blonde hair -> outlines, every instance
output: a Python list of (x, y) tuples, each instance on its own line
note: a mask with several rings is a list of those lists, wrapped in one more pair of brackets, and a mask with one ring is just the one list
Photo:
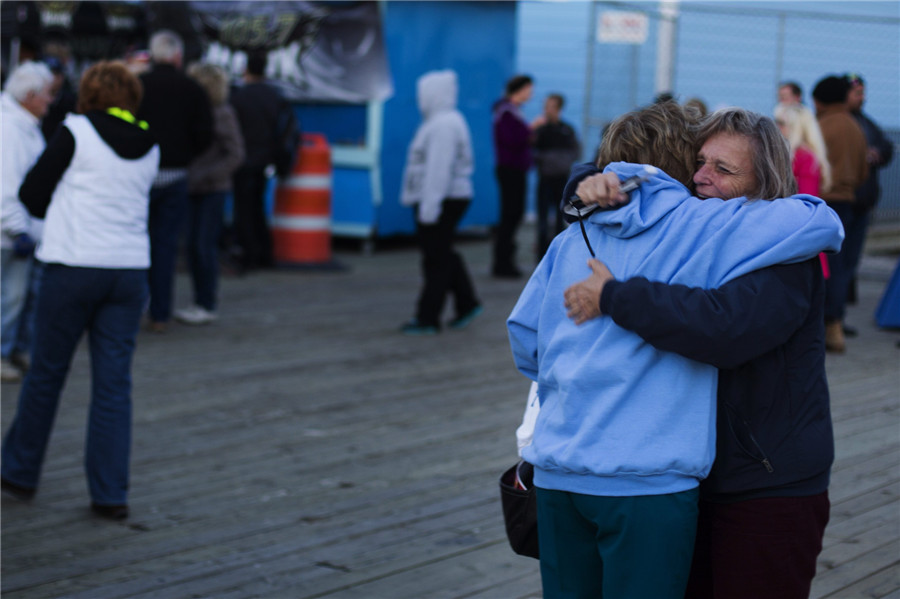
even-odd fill
[(811, 151), (815, 157), (821, 171), (821, 182), (820, 193), (826, 192), (831, 188), (832, 180), (830, 163), (827, 158), (827, 151), (819, 125), (812, 112), (807, 108), (798, 104), (779, 104), (775, 108), (774, 114), (777, 122), (785, 124), (786, 136), (793, 156), (798, 148), (802, 146)]
[(611, 162), (620, 161), (657, 166), (674, 179), (692, 190), (696, 156), (695, 148), (697, 123), (694, 116), (672, 100), (653, 104), (620, 116), (610, 123), (604, 132), (599, 150), (597, 165), (601, 169)]
[(223, 104), (228, 100), (229, 84), (228, 77), (225, 70), (221, 67), (208, 63), (203, 63), (195, 62), (190, 65), (187, 70), (187, 74), (197, 82), (206, 92), (213, 106), (218, 106)]

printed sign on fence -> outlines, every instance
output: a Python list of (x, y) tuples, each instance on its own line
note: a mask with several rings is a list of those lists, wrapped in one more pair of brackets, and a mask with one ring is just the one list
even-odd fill
[(648, 18), (646, 14), (641, 12), (613, 11), (604, 11), (599, 17), (597, 27), (597, 40), (602, 43), (616, 43), (643, 44), (648, 38)]

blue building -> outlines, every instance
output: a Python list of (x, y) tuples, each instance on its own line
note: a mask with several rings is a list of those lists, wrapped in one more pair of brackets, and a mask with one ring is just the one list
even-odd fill
[(408, 146), (421, 119), (416, 100), (416, 79), (427, 71), (438, 69), (454, 69), (459, 77), (459, 109), (466, 118), (471, 131), (476, 164), (474, 176), (475, 196), (462, 227), (486, 228), (496, 222), (498, 211), (497, 191), (493, 173), (493, 149), (491, 135), (491, 105), (502, 93), (504, 82), (515, 70), (516, 3), (475, 1), (380, 2), (386, 52), (394, 90), (390, 98), (358, 105), (338, 104), (299, 104), (297, 109), (306, 130), (324, 132), (331, 143), (333, 164), (332, 232), (339, 236), (371, 239), (415, 232), (414, 211), (399, 204), (401, 180)]

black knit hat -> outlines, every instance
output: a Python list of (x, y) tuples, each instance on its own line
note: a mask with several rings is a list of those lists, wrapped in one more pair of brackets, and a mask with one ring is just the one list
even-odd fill
[(844, 77), (830, 75), (819, 81), (814, 88), (812, 94), (813, 98), (821, 103), (826, 105), (846, 102), (850, 86), (848, 80)]

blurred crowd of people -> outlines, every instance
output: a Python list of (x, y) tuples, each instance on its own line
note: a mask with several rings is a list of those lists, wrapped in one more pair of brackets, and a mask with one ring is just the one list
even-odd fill
[[(239, 272), (274, 264), (265, 219), (265, 180), (269, 170), (290, 171), (297, 149), (299, 127), (291, 106), (265, 78), (265, 54), (250, 54), (242, 84), (233, 86), (223, 68), (203, 62), (184, 65), (184, 43), (176, 33), (161, 29), (150, 38), (149, 51), (124, 59), (95, 62), (82, 73), (77, 89), (66, 78), (65, 52), (49, 46), (46, 60), (25, 60), (9, 72), (0, 101), (2, 113), (2, 282), (2, 381), (22, 382), (16, 413), (4, 437), (2, 451), (2, 490), (25, 500), (34, 496), (62, 388), (79, 339), (87, 332), (92, 366), (92, 385), (85, 466), (93, 511), (100, 516), (117, 520), (128, 516), (127, 492), (131, 426), (131, 363), (142, 319), (150, 332), (163, 333), (173, 318), (187, 324), (207, 324), (217, 319), (218, 287), (226, 196), (235, 194), (231, 234), (224, 246)], [(183, 245), (192, 281), (193, 305), (175, 311), (173, 304), (176, 263)]]
[[(146, 315), (148, 330), (164, 333), (173, 318), (187, 324), (206, 324), (218, 319), (218, 276), (223, 267), (236, 274), (273, 266), (271, 241), (265, 218), (265, 183), (277, 164), (279, 173), (290, 170), (299, 138), (299, 126), (290, 104), (265, 80), (266, 54), (250, 53), (242, 80), (234, 83), (222, 67), (202, 62), (185, 65), (183, 41), (172, 31), (159, 31), (151, 38), (148, 49), (129, 53), (120, 60), (141, 83), (143, 98), (134, 115), (150, 124), (150, 134), (158, 141), (161, 153), (159, 168), (151, 189), (148, 226), (151, 257), (149, 272), (150, 294)], [(33, 321), (33, 305), (43, 263), (33, 257), (41, 236), (42, 221), (30, 215), (17, 194), (24, 177), (69, 115), (76, 112), (79, 93), (72, 80), (70, 53), (65, 44), (53, 39), (44, 44), (43, 57), (26, 55), (6, 79), (3, 93), (4, 131), (2, 242), (3, 246), (3, 331), (2, 380), (16, 382), (29, 367), (28, 341)], [(175, 268), (182, 249), (192, 280), (193, 303), (178, 310), (173, 305)], [(231, 210), (227, 210), (227, 198), (234, 197)]]
[[(170, 30), (153, 34), (148, 49), (117, 61), (101, 61), (85, 71), (77, 87), (70, 82), (65, 49), (49, 48), (43, 60), (26, 60), (8, 73), (2, 95), (2, 282), (2, 381), (23, 381), (16, 416), (3, 443), (3, 487), (27, 499), (36, 491), (44, 451), (71, 356), (83, 331), (89, 332), (95, 377), (91, 411), (115, 415), (91, 420), (87, 467), (93, 505), (97, 514), (115, 518), (127, 516), (127, 448), (130, 442), (130, 366), (139, 326), (164, 334), (173, 319), (198, 326), (218, 319), (218, 282), (224, 259), (239, 273), (275, 265), (265, 203), (267, 179), (275, 172), (287, 174), (294, 162), (300, 130), (291, 106), (265, 78), (266, 55), (250, 53), (242, 79), (235, 85), (221, 67), (201, 62), (185, 65), (182, 39)], [(799, 192), (823, 198), (840, 218), (846, 236), (841, 251), (818, 256), (825, 280), (825, 348), (842, 353), (854, 331), (843, 322), (871, 214), (879, 198), (878, 170), (891, 162), (893, 147), (876, 123), (862, 111), (867, 87), (858, 74), (824, 76), (811, 91), (812, 109), (803, 102), (803, 91), (794, 81), (781, 84), (773, 116), (790, 149), (794, 179)], [(473, 199), (471, 133), (457, 106), (457, 78), (451, 70), (423, 75), (417, 88), (423, 121), (410, 145), (401, 202), (415, 207), (424, 283), (413, 319), (400, 329), (407, 335), (437, 334), (446, 297), (453, 297), (455, 313), (449, 328), (462, 329), (482, 312), (482, 305), (461, 256), (452, 249), (453, 235)], [(558, 205), (583, 148), (572, 126), (561, 117), (566, 98), (558, 92), (546, 95), (541, 115), (528, 123), (521, 108), (533, 96), (534, 80), (525, 74), (507, 80), (502, 97), (491, 107), (500, 212), (493, 239), (491, 275), (505, 279), (522, 278), (515, 240), (524, 214), (529, 170), (537, 171), (535, 260), (540, 262), (554, 238), (566, 228)], [(192, 283), (192, 304), (177, 310), (173, 304), (176, 266), (183, 247)], [(709, 112), (701, 99), (691, 97), (682, 108), (698, 121)], [(231, 227), (225, 227), (227, 198), (233, 197)], [(657, 103), (673, 102), (671, 95), (657, 97)]]

